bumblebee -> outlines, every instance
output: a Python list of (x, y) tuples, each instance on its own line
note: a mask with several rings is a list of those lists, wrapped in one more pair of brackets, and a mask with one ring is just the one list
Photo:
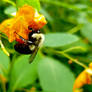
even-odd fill
[[(41, 33), (40, 30), (34, 30), (30, 28), (29, 29), (29, 30), (33, 30), (29, 33), (28, 38), (28, 40), (25, 39), (19, 35), (19, 37), (23, 42), (24, 43), (19, 43), (18, 41), (17, 45), (16, 43), (14, 47), (16, 51), (22, 54), (32, 54), (31, 57), (31, 61), (29, 62), (33, 61), (33, 60), (36, 55), (38, 50), (42, 45), (44, 41), (45, 37), (44, 38), (44, 34)], [(17, 33), (16, 32), (16, 34), (17, 34)]]

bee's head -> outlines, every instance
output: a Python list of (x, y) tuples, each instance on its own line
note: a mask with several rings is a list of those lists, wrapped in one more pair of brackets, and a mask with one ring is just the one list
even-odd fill
[(41, 30), (35, 30), (37, 31), (33, 30), (31, 30), (33, 31), (29, 33), (29, 41), (33, 42), (35, 45), (42, 46), (43, 43), (45, 38), (44, 39), (44, 35), (39, 31)]
[[(39, 31), (41, 30), (35, 30), (30, 28), (31, 31), (28, 36), (28, 40), (25, 39), (19, 35), (20, 38), (24, 43), (29, 45), (32, 46), (32, 45), (40, 47), (40, 45), (41, 47), (43, 43), (45, 38), (44, 39), (44, 35)], [(17, 32), (16, 34), (18, 35)]]

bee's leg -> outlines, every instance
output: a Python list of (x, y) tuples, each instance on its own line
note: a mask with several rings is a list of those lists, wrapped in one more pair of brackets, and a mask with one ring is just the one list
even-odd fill
[(23, 42), (27, 42), (28, 41), (21, 36), (15, 32)]
[(33, 44), (33, 42), (25, 39), (23, 37), (16, 33), (22, 41), (29, 44)]

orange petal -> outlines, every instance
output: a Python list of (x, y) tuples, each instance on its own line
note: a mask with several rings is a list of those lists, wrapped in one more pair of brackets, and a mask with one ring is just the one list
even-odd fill
[(31, 28), (35, 29), (36, 30), (41, 29), (47, 22), (44, 16), (40, 14), (36, 11), (35, 10), (35, 15), (33, 21), (29, 24)]
[(14, 18), (10, 18), (12, 19), (8, 19), (2, 22), (2, 24), (0, 26), (0, 31), (4, 33), (8, 36), (10, 42), (13, 42), (11, 41), (15, 40), (15, 36), (13, 36), (13, 31), (15, 30), (12, 30), (12, 23), (14, 22)]
[(80, 75), (76, 78), (73, 89), (74, 91), (79, 88), (80, 88), (84, 85), (89, 83), (91, 81), (90, 76), (86, 71), (85, 69), (81, 74), (80, 72)]
[(25, 5), (19, 9), (16, 15), (16, 17), (22, 16), (26, 19), (24, 20), (27, 21), (29, 25), (31, 23), (34, 17), (35, 11), (35, 10), (32, 6), (26, 5)]
[[(24, 20), (20, 18), (22, 17), (17, 17), (10, 19), (6, 20), (3, 22), (2, 23), (0, 26), (1, 33), (2, 32), (4, 33), (8, 36), (9, 42), (15, 41), (13, 40), (19, 39), (19, 35), (23, 37), (24, 39), (28, 39), (28, 36), (29, 32), (27, 22)], [(16, 35), (16, 33), (17, 33), (17, 34)]]
[(92, 84), (92, 76), (91, 78), (92, 74), (92, 63), (90, 63), (89, 66), (90, 67), (86, 69), (81, 73), (79, 75), (76, 79), (73, 87), (73, 91), (75, 92), (76, 90), (77, 89), (82, 87), (86, 84)]
[[(20, 17), (16, 17), (15, 20), (16, 22), (13, 24), (12, 29), (15, 30), (16, 38), (17, 40), (19, 37), (19, 35), (23, 37), (24, 39), (28, 39), (28, 36), (29, 32), (27, 23), (23, 17), (22, 18)], [(16, 35), (16, 33), (17, 33), (17, 34)]]

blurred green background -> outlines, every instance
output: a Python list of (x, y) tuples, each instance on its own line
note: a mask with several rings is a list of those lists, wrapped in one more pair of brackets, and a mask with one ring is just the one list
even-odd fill
[[(41, 30), (41, 32), (45, 34), (45, 41), (42, 48), (39, 50), (34, 61), (30, 64), (28, 63), (30, 55), (22, 55), (18, 53), (14, 50), (14, 46), (15, 42), (11, 43), (8, 42), (7, 37), (6, 39), (1, 36), (2, 43), (3, 43), (6, 49), (10, 54), (9, 58), (0, 48), (0, 92), (73, 92), (73, 85), (76, 78), (84, 69), (88, 64), (92, 62), (92, 0), (0, 0), (0, 23), (4, 20), (13, 17), (13, 13), (17, 11), (19, 7), (23, 6), (24, 4), (28, 4), (32, 6), (45, 16), (48, 23)], [(83, 92), (92, 92), (92, 85), (86, 85), (84, 86), (83, 87)]]

